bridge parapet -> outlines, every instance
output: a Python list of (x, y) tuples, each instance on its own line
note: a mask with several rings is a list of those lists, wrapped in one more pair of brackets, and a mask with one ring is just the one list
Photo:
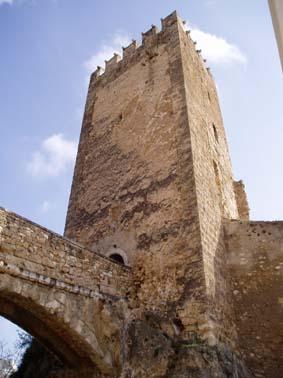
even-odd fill
[(85, 248), (20, 216), (0, 208), (0, 272), (5, 271), (12, 275), (22, 277), (23, 279), (49, 286), (55, 286), (61, 289), (72, 292), (91, 297), (105, 295), (112, 295), (120, 297), (124, 297), (128, 291), (129, 285), (129, 268), (120, 265), (107, 258)]
[(131, 284), (131, 273), (130, 269), (83, 247), (65, 238), (13, 213), (0, 208), (0, 314), (23, 328), (37, 338), (63, 361), (65, 366), (75, 370), (86, 369), (93, 369), (110, 377), (112, 371), (118, 371), (121, 365), (121, 337)]

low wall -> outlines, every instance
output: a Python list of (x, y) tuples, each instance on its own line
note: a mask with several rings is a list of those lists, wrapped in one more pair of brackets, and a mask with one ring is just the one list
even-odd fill
[(123, 331), (124, 312), (127, 307), (129, 294), (132, 285), (130, 269), (102, 256), (15, 214), (0, 208), (0, 314), (21, 327), (38, 339), (69, 368), (77, 370), (84, 368), (95, 369), (108, 375), (121, 368), (121, 335)]
[(0, 208), (0, 269), (9, 269), (9, 273), (20, 277), (30, 281), (35, 281), (47, 286), (57, 286), (65, 290), (81, 294), (87, 296), (94, 296), (102, 294), (116, 295), (120, 297), (125, 296), (130, 286), (129, 269), (113, 261), (83, 247), (69, 240), (34, 223), (13, 213)]

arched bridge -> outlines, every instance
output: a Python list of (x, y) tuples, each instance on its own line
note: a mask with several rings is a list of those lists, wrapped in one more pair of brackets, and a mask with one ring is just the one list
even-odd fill
[(33, 335), (60, 358), (68, 368), (77, 371), (85, 369), (96, 371), (98, 376), (119, 370), (121, 365), (121, 332), (123, 332), (123, 322), (127, 301), (128, 290), (130, 286), (130, 273), (129, 269), (64, 238), (17, 215), (0, 208), (0, 314), (18, 325)]

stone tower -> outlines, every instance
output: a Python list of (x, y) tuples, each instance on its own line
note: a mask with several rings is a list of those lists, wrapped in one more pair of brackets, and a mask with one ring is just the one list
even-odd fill
[[(175, 11), (163, 20), (161, 32), (154, 26), (142, 36), (142, 43), (139, 47), (135, 41), (123, 49), (123, 58), (116, 54), (106, 63), (105, 72), (99, 67), (91, 76), (66, 222), (65, 236), (78, 242), (95, 251), (129, 265), (133, 271), (132, 299), (128, 318), (135, 320), (129, 323), (127, 336), (133, 344), (138, 339), (141, 344), (135, 349), (145, 351), (154, 348), (153, 335), (158, 335), (156, 345), (160, 344), (162, 335), (175, 338), (180, 343), (194, 343), (199, 339), (211, 346), (225, 345), (225, 350), (234, 349), (236, 336), (233, 322), (224, 265), (226, 257), (222, 226), (223, 218), (234, 219), (248, 219), (248, 207), (242, 183), (234, 183), (223, 123), (214, 81), (201, 55)], [(127, 357), (127, 364), (138, 365), (141, 358), (138, 351)], [(163, 360), (168, 362), (159, 369), (168, 369), (169, 353), (164, 346)], [(159, 324), (148, 334), (146, 330), (153, 324)], [(160, 376), (164, 373), (152, 371), (151, 376)], [(146, 347), (149, 338), (152, 343)], [(154, 358), (149, 354), (146, 359)]]
[(160, 33), (154, 26), (144, 34), (140, 47), (134, 42), (123, 50), (123, 60), (116, 55), (106, 63), (105, 73), (99, 68), (91, 77), (66, 223), (65, 238), (7, 210), (0, 208), (0, 314), (27, 330), (60, 359), (63, 367), (48, 372), (48, 378), (155, 378), (246, 378), (250, 377), (283, 378), (283, 221), (249, 221), (249, 211), (243, 183), (233, 181), (227, 144), (214, 83), (209, 71), (180, 19), (175, 12), (163, 20)]

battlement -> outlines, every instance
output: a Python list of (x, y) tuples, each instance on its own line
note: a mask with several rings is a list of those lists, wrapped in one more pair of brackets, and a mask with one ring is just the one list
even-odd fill
[[(186, 24), (174, 13), (161, 20), (161, 28), (153, 25), (143, 31), (140, 44), (134, 40), (124, 47), (121, 57), (117, 54), (107, 61), (104, 73), (100, 67), (93, 75), (88, 94), (65, 229), (65, 236), (82, 244), (87, 248), (129, 266), (132, 280), (129, 284), (125, 311), (125, 321), (121, 318), (126, 346), (134, 342), (137, 347), (133, 353), (125, 347), (125, 358), (121, 359), (124, 369), (123, 374), (138, 375), (140, 371), (146, 371), (146, 377), (189, 376), (192, 369), (191, 359), (180, 352), (180, 361), (172, 349), (173, 360), (169, 360), (172, 339), (179, 348), (191, 345), (203, 345), (205, 353), (210, 350), (218, 357), (217, 349), (227, 351), (228, 358), (219, 369), (210, 354), (207, 369), (197, 370), (213, 376), (219, 376), (229, 360), (230, 372), (238, 372), (231, 365), (233, 353), (238, 350), (237, 339), (230, 288), (230, 273), (227, 268), (226, 237), (222, 219), (238, 219), (246, 215), (242, 183), (234, 187), (226, 137), (215, 84), (209, 73), (197, 42)], [(163, 341), (168, 342), (170, 347), (164, 346)]]
[[(175, 11), (166, 17), (161, 19), (161, 32), (156, 25), (152, 25), (148, 31), (140, 33), (142, 37), (140, 45), (136, 40), (132, 40), (129, 46), (122, 47), (122, 58), (116, 51), (110, 59), (105, 61), (105, 69), (99, 66), (97, 68), (93, 73), (90, 80), (96, 82), (102, 78), (105, 78), (108, 74), (112, 75), (116, 71), (121, 71), (130, 61), (134, 61), (142, 55), (142, 51), (149, 49), (153, 47), (159, 43), (162, 39), (165, 34), (171, 31), (174, 26), (178, 23), (185, 30), (185, 22), (181, 20), (176, 11)], [(189, 29), (186, 33), (188, 37), (195, 46), (196, 42), (191, 40), (190, 33)], [(201, 50), (196, 50), (203, 62), (205, 64), (206, 60), (202, 59), (201, 54)], [(204, 68), (210, 73), (209, 69), (204, 65)]]
[(142, 33), (142, 44), (146, 46), (146, 45), (150, 45), (156, 41), (158, 36), (159, 31), (157, 27), (154, 25), (152, 25), (151, 29), (144, 33)]
[(171, 27), (174, 23), (178, 21), (179, 17), (177, 13), (177, 11), (175, 11), (173, 12), (165, 18), (161, 18), (162, 30), (164, 30)]
[(107, 72), (116, 67), (117, 63), (121, 60), (121, 56), (119, 54), (115, 53), (114, 53), (113, 57), (108, 60), (105, 60), (105, 72)]
[(138, 47), (137, 42), (136, 40), (132, 40), (132, 42), (129, 46), (121, 48), (123, 49), (123, 58), (126, 59), (129, 57), (131, 57), (135, 52), (137, 48)]

